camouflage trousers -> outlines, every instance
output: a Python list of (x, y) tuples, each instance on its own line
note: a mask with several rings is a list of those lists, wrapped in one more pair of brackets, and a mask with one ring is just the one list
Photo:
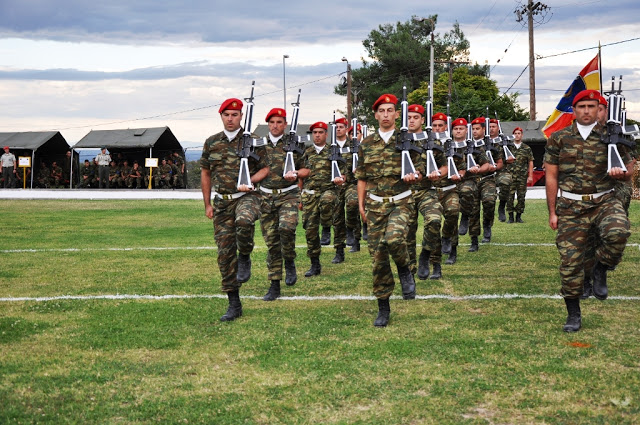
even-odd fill
[(628, 216), (631, 199), (633, 190), (631, 181), (618, 181), (616, 184), (615, 193), (619, 200), (620, 199), (626, 212), (627, 216)]
[(255, 222), (259, 219), (262, 199), (260, 194), (256, 192), (250, 192), (239, 198), (231, 200), (224, 200), (217, 197), (213, 200), (214, 212), (213, 224), (214, 228), (214, 237), (218, 250), (217, 262), (222, 278), (222, 292), (229, 292), (239, 289), (242, 284), (237, 282), (237, 252), (246, 255), (250, 255), (254, 247)]
[[(615, 266), (620, 262), (627, 240), (630, 235), (630, 224), (621, 202), (612, 192), (592, 201), (574, 201), (561, 197), (557, 199), (556, 212), (558, 219), (558, 231), (556, 239), (556, 244), (561, 258), (560, 273), (562, 284), (560, 294), (566, 298), (577, 298), (583, 293), (585, 262), (590, 260), (587, 256), (587, 248), (589, 241), (598, 240), (592, 257), (606, 266)], [(594, 236), (589, 236), (592, 231)]]
[[(527, 177), (514, 177), (509, 190), (509, 194), (506, 205), (506, 213), (513, 213), (522, 214), (525, 209), (525, 201), (527, 189)], [(517, 203), (514, 207), (514, 202), (517, 195)]]
[(456, 189), (445, 191), (438, 192), (438, 199), (443, 209), (443, 213), (444, 221), (442, 227), (442, 238), (450, 238), (452, 246), (458, 246), (458, 221), (461, 208), (458, 192)]
[(474, 212), (470, 220), (470, 230), (474, 225), (478, 230), (478, 236), (480, 232), (480, 209), (482, 205), (483, 226), (485, 222), (490, 226), (492, 226), (494, 221), (496, 201), (497, 197), (495, 179), (491, 176), (486, 176), (478, 181), (478, 186), (479, 196), (476, 200)]
[(395, 284), (390, 262), (390, 256), (398, 267), (404, 267), (409, 266), (409, 257), (406, 238), (410, 220), (415, 214), (415, 206), (411, 197), (401, 200), (396, 203), (385, 203), (374, 201), (367, 196), (365, 207), (368, 226), (368, 248), (373, 262), (373, 293), (377, 298), (386, 299), (393, 293)]
[[(469, 217), (469, 236), (478, 236), (480, 233), (480, 228), (478, 220), (472, 223), (472, 218), (475, 211), (475, 207), (477, 202), (477, 198), (480, 196), (478, 188), (479, 179), (474, 178), (465, 180), (458, 185), (458, 192), (460, 208), (461, 213)], [(472, 228), (471, 224), (475, 224)]]
[(307, 254), (309, 258), (314, 258), (319, 257), (321, 253), (321, 249), (319, 231), (320, 226), (325, 227), (330, 227), (332, 223), (334, 215), (334, 211), (338, 201), (338, 192), (335, 188), (334, 190), (317, 191), (313, 194), (303, 192), (301, 197), (303, 205), (303, 226), (305, 233), (307, 244)]
[(262, 234), (268, 250), (267, 263), (269, 280), (282, 280), (283, 260), (292, 260), (296, 258), (295, 244), (296, 234), (296, 230), (298, 223), (298, 200), (299, 190), (295, 189), (288, 192), (277, 194), (263, 194), (263, 201), (260, 221)]
[(345, 213), (347, 185), (343, 184), (339, 188), (333, 220), (334, 236), (334, 248), (344, 248), (346, 239), (346, 224)]
[(424, 190), (417, 190), (413, 192), (413, 197), (415, 204), (414, 212), (409, 223), (409, 230), (407, 234), (407, 246), (412, 272), (416, 271), (417, 253), (417, 242), (418, 214), (423, 215), (423, 225), (422, 248), (431, 252), (431, 258), (434, 258), (434, 262), (440, 263), (441, 253), (435, 253), (441, 251), (441, 243), (440, 234), (442, 210), (442, 206), (438, 200), (438, 194), (435, 188)]
[(511, 172), (503, 170), (496, 173), (495, 181), (500, 202), (505, 202), (505, 204), (508, 200), (511, 186), (512, 185), (513, 177)]
[(165, 175), (165, 177), (159, 176), (161, 175), (158, 175), (154, 176), (154, 184), (156, 189), (161, 187), (161, 183), (163, 183), (165, 187), (171, 187), (171, 180), (172, 180), (170, 175)]
[(347, 187), (345, 199), (346, 205), (346, 228), (353, 230), (354, 237), (357, 241), (361, 239), (361, 219), (357, 195), (357, 185), (353, 184)]

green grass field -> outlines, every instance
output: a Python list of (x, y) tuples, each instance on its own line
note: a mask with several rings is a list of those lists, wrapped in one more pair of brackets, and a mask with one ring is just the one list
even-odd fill
[[(418, 281), (418, 296), (449, 296), (408, 301), (393, 299), (390, 325), (382, 330), (371, 326), (378, 309), (374, 299), (318, 299), (322, 296), (371, 295), (371, 264), (365, 243), (360, 253), (349, 254), (345, 264), (332, 265), (333, 248), (323, 247), (321, 275), (306, 280), (302, 275), (309, 265), (301, 227), (298, 233), (298, 283), (292, 288), (283, 286), (283, 299), (268, 303), (261, 300), (268, 287), (264, 241), (257, 229), (252, 278), (242, 288), (244, 316), (233, 323), (218, 322), (228, 303), (221, 293), (210, 220), (205, 219), (201, 201), (1, 201), (2, 234), (0, 264), (0, 423), (37, 423), (388, 424), (640, 424), (640, 235), (640, 202), (631, 203), (632, 236), (622, 264), (610, 276), (610, 295), (630, 298), (583, 301), (583, 329), (575, 335), (561, 332), (567, 314), (561, 299), (549, 298), (559, 291), (558, 257), (543, 201), (528, 201), (524, 224), (495, 223), (493, 244), (481, 245), (479, 253), (468, 253), (469, 236), (461, 237), (458, 264), (444, 267), (442, 281)], [(193, 298), (129, 299), (64, 299), (60, 296), (118, 295), (200, 295)], [(54, 297), (48, 300), (9, 300), (18, 297)], [(475, 300), (473, 295), (499, 295)], [(306, 296), (310, 299), (290, 299), (286, 296)]]

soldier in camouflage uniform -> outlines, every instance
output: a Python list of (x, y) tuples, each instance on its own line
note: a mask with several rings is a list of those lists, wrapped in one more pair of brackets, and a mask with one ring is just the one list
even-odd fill
[[(480, 224), (480, 215), (481, 201), (486, 199), (485, 212), (490, 208), (491, 195), (493, 195), (493, 207), (495, 207), (495, 182), (493, 185), (493, 191), (491, 191), (491, 185), (483, 185), (483, 180), (493, 178), (493, 172), (497, 169), (488, 161), (484, 147), (485, 121), (484, 117), (478, 117), (472, 121), (473, 152), (472, 156), (477, 166), (469, 169), (459, 188), (459, 194), (461, 206), (461, 219), (459, 227), (459, 235), (465, 235), (468, 231), (471, 238), (471, 245), (468, 252), (477, 252), (479, 249), (478, 238), (481, 229)], [(492, 209), (487, 215), (493, 216), (494, 213)], [(481, 187), (485, 189), (483, 193)], [(485, 176), (489, 173), (489, 177)]]
[(185, 187), (185, 162), (184, 158), (180, 155), (178, 151), (173, 151), (172, 161), (176, 168), (176, 172), (174, 178), (174, 188), (181, 188)]
[[(346, 229), (347, 233), (346, 244), (351, 246), (350, 253), (360, 252), (360, 241), (362, 234), (361, 217), (360, 217), (357, 194), (357, 180), (355, 177), (355, 170), (353, 166), (353, 157), (355, 152), (350, 150), (348, 154), (345, 155), (347, 166), (345, 204), (346, 216)], [(356, 134), (359, 144), (363, 137), (361, 124), (357, 124), (356, 130)], [(351, 126), (348, 130), (349, 138), (353, 138), (353, 129)]]
[[(495, 180), (498, 198), (499, 199), (498, 212), (499, 221), (504, 222), (506, 221), (505, 208), (509, 198), (510, 189), (512, 184), (513, 178), (510, 165), (513, 161), (513, 158), (508, 161), (503, 160), (503, 167), (498, 169), (496, 173)], [(494, 119), (490, 119), (490, 139), (495, 139), (499, 137), (499, 131), (498, 120)], [(499, 150), (504, 160), (504, 152), (501, 146)]]
[[(435, 172), (420, 181), (413, 186), (412, 193), (415, 205), (414, 213), (411, 217), (407, 239), (407, 246), (412, 272), (415, 270), (418, 220), (418, 213), (423, 216), (422, 250), (420, 255), (417, 273), (419, 279), (424, 280), (429, 278), (429, 258), (433, 255), (434, 267), (433, 279), (439, 279), (441, 275), (441, 242), (440, 235), (442, 207), (438, 199), (438, 194), (433, 184), (444, 172), (446, 176), (446, 159), (442, 150), (434, 150), (433, 154), (440, 173)], [(422, 132), (425, 121), (424, 116), (425, 110), (423, 106), (415, 104), (408, 107), (408, 130), (412, 133)], [(441, 113), (435, 113), (433, 117), (433, 131), (440, 133), (446, 130), (447, 116)], [(421, 156), (421, 163), (426, 163), (427, 155), (425, 151)], [(438, 146), (442, 148), (440, 141), (434, 141)], [(425, 141), (417, 142), (421, 145)], [(427, 170), (421, 170), (422, 174)], [(433, 254), (438, 251), (437, 255)]]
[[(227, 293), (229, 301), (228, 311), (219, 319), (223, 321), (232, 321), (242, 315), (242, 306), (239, 295), (239, 290), (243, 282), (249, 279), (251, 270), (250, 255), (254, 246), (255, 221), (259, 219), (261, 206), (261, 195), (250, 186), (244, 185), (237, 187), (241, 159), (237, 154), (237, 147), (243, 135), (241, 124), (243, 103), (239, 99), (231, 98), (223, 102), (219, 111), (225, 130), (210, 137), (205, 141), (200, 161), (201, 173), (201, 184), (206, 216), (213, 221), (215, 242), (218, 248), (217, 260), (222, 278), (222, 291)], [(261, 159), (248, 158), (249, 170), (252, 184), (256, 184), (268, 175), (269, 169), (264, 158), (264, 149), (256, 149), (256, 153)], [(241, 269), (238, 264), (238, 251), (244, 265)], [(211, 205), (211, 195), (215, 197)]]
[[(581, 327), (580, 297), (583, 293), (585, 252), (589, 231), (596, 231), (598, 238), (595, 256), (596, 263), (592, 271), (593, 291), (596, 298), (603, 300), (608, 297), (607, 270), (620, 262), (630, 231), (630, 225), (621, 202), (615, 195), (616, 181), (630, 177), (620, 168), (613, 168), (607, 173), (607, 144), (600, 142), (607, 129), (597, 122), (598, 92), (594, 90), (583, 90), (574, 97), (573, 106), (576, 120), (572, 125), (553, 133), (547, 141), (545, 157), (546, 179), (546, 194), (549, 213), (549, 226), (557, 232), (556, 243), (561, 257), (560, 274), (562, 282), (561, 294), (564, 298), (568, 313), (567, 321), (562, 329), (566, 332), (577, 332)], [(629, 167), (633, 165), (629, 153), (623, 153), (623, 160)]]
[(86, 188), (93, 187), (91, 179), (91, 174), (92, 168), (89, 160), (85, 160), (83, 166), (81, 167), (80, 174), (79, 188)]
[(125, 187), (131, 188), (131, 187), (128, 180), (130, 175), (132, 171), (132, 167), (129, 164), (127, 160), (125, 160), (120, 168), (120, 174), (118, 179), (118, 183), (120, 187), (124, 188)]
[[(495, 210), (497, 195), (497, 173), (501, 171), (506, 165), (503, 160), (503, 153), (501, 148), (492, 144), (487, 145), (485, 140), (485, 154), (489, 151), (491, 151), (496, 167), (489, 170), (480, 180), (479, 185), (480, 197), (482, 205), (482, 218), (483, 236), (482, 243), (487, 243), (491, 241), (492, 233), (492, 228), (495, 216)], [(498, 129), (497, 120), (493, 119), (490, 122), (490, 139), (498, 137)], [(510, 184), (511, 178), (511, 174), (506, 172), (502, 174), (500, 183), (503, 188), (506, 183)], [(477, 203), (477, 211), (474, 217), (479, 221), (480, 217), (480, 205)], [(482, 118), (484, 124), (484, 118)]]
[(383, 94), (374, 104), (375, 117), (379, 125), (378, 131), (364, 139), (359, 148), (357, 169), (359, 210), (363, 219), (369, 226), (368, 245), (373, 264), (373, 292), (378, 300), (378, 314), (373, 325), (380, 328), (388, 325), (390, 310), (389, 300), (395, 285), (389, 257), (391, 256), (397, 267), (404, 299), (415, 299), (415, 282), (410, 269), (409, 255), (406, 242), (408, 225), (415, 212), (415, 206), (411, 191), (411, 184), (421, 179), (424, 164), (415, 162), (419, 160), (418, 155), (412, 154), (417, 176), (412, 173), (401, 177), (401, 152), (396, 149), (396, 133), (395, 122), (399, 115), (396, 109), (397, 99), (393, 94)]
[(155, 188), (167, 188), (167, 189), (172, 187), (172, 183), (173, 169), (171, 165), (167, 163), (167, 159), (163, 159), (161, 165), (157, 167), (155, 171), (154, 180)]
[[(514, 154), (515, 160), (509, 167), (512, 177), (512, 182), (509, 191), (509, 195), (506, 208), (509, 218), (508, 223), (523, 223), (521, 217), (525, 208), (525, 201), (527, 189), (527, 185), (533, 182), (533, 153), (530, 147), (522, 141), (523, 129), (517, 126), (513, 132), (515, 138), (514, 142), (515, 148), (512, 153)], [(517, 194), (517, 203), (514, 208), (514, 199)], [(516, 215), (514, 221), (514, 210)]]
[(58, 188), (62, 185), (63, 181), (63, 175), (62, 168), (58, 166), (56, 161), (54, 161), (53, 163), (52, 161), (51, 172), (50, 180), (53, 188)]
[[(303, 157), (304, 167), (298, 171), (298, 178), (303, 181), (303, 186), (301, 198), (303, 207), (303, 223), (307, 244), (307, 254), (311, 261), (311, 268), (305, 273), (305, 278), (321, 274), (321, 266), (320, 262), (321, 246), (319, 231), (320, 226), (326, 229), (330, 227), (334, 217), (334, 212), (338, 202), (339, 186), (344, 185), (344, 177), (331, 181), (331, 163), (329, 159), (330, 149), (326, 143), (328, 126), (323, 122), (316, 122), (310, 126), (313, 137), (313, 145), (306, 149)], [(341, 165), (341, 171), (344, 176), (345, 166)]]
[[(297, 182), (297, 172), (289, 171), (285, 176), (284, 169), (287, 153), (284, 149), (285, 142), (290, 136), (284, 134), (287, 126), (286, 111), (281, 108), (274, 108), (267, 114), (266, 118), (269, 128), (268, 140), (265, 149), (265, 157), (270, 171), (268, 175), (261, 183), (260, 189), (263, 197), (261, 216), (260, 220), (262, 233), (268, 250), (267, 263), (271, 285), (263, 300), (272, 301), (280, 297), (280, 283), (283, 273), (283, 258), (286, 271), (285, 284), (292, 287), (297, 281), (297, 275), (295, 263), (296, 253), (295, 248), (296, 230), (298, 223), (298, 206), (300, 191)], [(295, 169), (299, 171), (303, 166), (303, 156), (294, 151), (293, 154)]]
[[(341, 154), (345, 160), (345, 182), (350, 183), (341, 185), (339, 189), (337, 205), (334, 214), (333, 224), (334, 232), (334, 247), (336, 251), (336, 255), (332, 261), (334, 265), (345, 261), (344, 251), (346, 244), (347, 231), (345, 214), (346, 200), (346, 192), (349, 186), (352, 186), (355, 179), (350, 167), (351, 155), (348, 148), (347, 131), (348, 123), (346, 118), (340, 118), (335, 121), (336, 129), (336, 142), (341, 150)], [(323, 227), (323, 240), (324, 236), (325, 229)], [(324, 242), (321, 239), (321, 244)]]
[[(444, 264), (453, 265), (457, 260), (458, 232), (458, 222), (460, 210), (460, 202), (457, 188), (466, 174), (466, 165), (464, 153), (464, 149), (454, 149), (453, 150), (454, 155), (453, 158), (458, 174), (448, 178), (448, 163), (447, 166), (447, 174), (443, 174), (434, 184), (438, 193), (438, 199), (443, 209), (443, 216), (444, 220), (441, 231), (442, 237), (442, 253), (450, 254)], [(467, 134), (467, 120), (463, 118), (457, 118), (452, 123), (452, 143), (456, 144), (464, 145)], [(439, 260), (433, 255), (437, 255), (432, 252), (432, 261)], [(436, 273), (436, 277), (430, 276), (430, 278), (438, 278)]]

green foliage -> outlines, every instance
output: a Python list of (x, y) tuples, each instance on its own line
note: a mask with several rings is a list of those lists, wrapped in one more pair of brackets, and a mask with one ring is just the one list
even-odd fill
[[(492, 119), (496, 111), (500, 120), (509, 121), (529, 120), (529, 115), (517, 103), (518, 93), (500, 95), (496, 81), (492, 80), (487, 77), (488, 70), (486, 66), (481, 67), (476, 64), (472, 67), (462, 66), (454, 69), (452, 75), (452, 97), (450, 107), (450, 115), (454, 118), (461, 117), (468, 118), (469, 114), (472, 119), (485, 115), (487, 106)], [(441, 111), (445, 113), (448, 101), (449, 75), (444, 73), (439, 76), (433, 91), (434, 101), (434, 112)], [(418, 89), (408, 95), (409, 102), (423, 104), (428, 100), (428, 83), (423, 82)]]
[(187, 171), (187, 182), (188, 180), (187, 188), (192, 189), (201, 189), (201, 179), (200, 181), (201, 173), (200, 166), (198, 161), (188, 161), (186, 165)]

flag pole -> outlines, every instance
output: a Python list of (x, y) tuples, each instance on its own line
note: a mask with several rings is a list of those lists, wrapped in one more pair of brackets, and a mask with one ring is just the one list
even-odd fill
[(599, 40), (598, 51), (598, 64), (600, 83), (600, 92), (602, 96), (603, 91), (602, 74), (603, 76), (601, 61), (601, 45)]

